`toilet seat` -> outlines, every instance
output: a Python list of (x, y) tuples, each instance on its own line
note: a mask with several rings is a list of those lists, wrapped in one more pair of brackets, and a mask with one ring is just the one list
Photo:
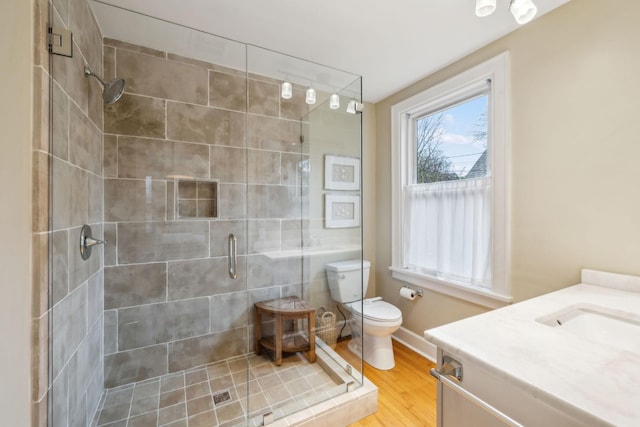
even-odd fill
[(365, 301), (357, 301), (349, 304), (349, 307), (358, 315), (370, 320), (385, 322), (391, 322), (401, 320), (402, 316), (402, 312), (398, 308), (391, 304), (382, 300), (372, 301), (363, 300)]

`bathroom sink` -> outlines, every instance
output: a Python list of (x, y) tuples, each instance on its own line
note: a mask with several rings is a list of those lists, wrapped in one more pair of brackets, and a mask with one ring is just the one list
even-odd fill
[(535, 319), (540, 323), (554, 328), (558, 328), (568, 332), (596, 342), (601, 345), (609, 345), (640, 354), (640, 342), (636, 338), (640, 332), (640, 316), (635, 314), (612, 310), (605, 307), (589, 304), (571, 306), (551, 314)]

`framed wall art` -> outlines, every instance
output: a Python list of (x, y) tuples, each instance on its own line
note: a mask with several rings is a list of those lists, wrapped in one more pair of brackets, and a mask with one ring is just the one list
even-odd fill
[(339, 195), (327, 194), (325, 197), (325, 228), (343, 228), (356, 227), (360, 225), (360, 196), (354, 195)]
[(356, 191), (360, 189), (360, 159), (352, 157), (337, 156), (331, 155), (325, 155), (325, 179), (324, 188), (328, 190), (339, 190)]

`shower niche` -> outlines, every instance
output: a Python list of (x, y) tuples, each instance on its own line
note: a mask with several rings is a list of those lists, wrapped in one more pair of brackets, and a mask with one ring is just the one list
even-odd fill
[(218, 217), (218, 182), (214, 180), (200, 180), (176, 178), (169, 185), (169, 192), (172, 192), (173, 208), (175, 213), (176, 219), (180, 220), (197, 219), (214, 219)]

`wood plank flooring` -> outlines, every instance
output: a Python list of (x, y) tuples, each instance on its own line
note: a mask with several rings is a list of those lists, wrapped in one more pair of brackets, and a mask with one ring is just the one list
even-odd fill
[[(395, 366), (392, 370), (386, 371), (377, 370), (365, 363), (364, 373), (366, 377), (378, 387), (378, 412), (355, 423), (349, 427), (373, 426), (394, 427), (406, 426), (411, 427), (436, 427), (436, 380), (429, 375), (429, 369), (436, 366), (431, 362), (393, 339), (395, 359)], [(345, 360), (355, 366), (360, 366), (358, 358), (349, 351), (347, 347), (348, 341), (343, 341), (337, 344), (336, 350)]]

